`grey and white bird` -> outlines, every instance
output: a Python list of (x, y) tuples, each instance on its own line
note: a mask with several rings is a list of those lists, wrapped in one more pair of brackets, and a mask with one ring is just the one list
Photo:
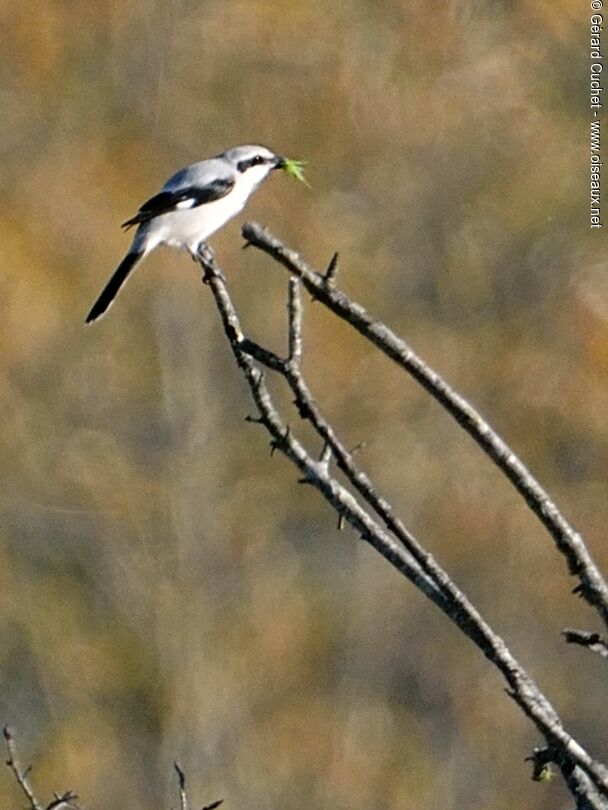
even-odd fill
[(129, 250), (92, 307), (86, 319), (87, 323), (93, 322), (105, 313), (120, 289), (136, 266), (146, 255), (160, 245), (184, 248), (195, 258), (207, 249), (206, 240), (243, 209), (248, 199), (273, 170), (282, 168), (294, 174), (297, 170), (289, 168), (298, 163), (277, 155), (265, 147), (257, 145), (245, 145), (232, 148), (213, 158), (192, 164), (180, 170), (167, 181), (159, 193), (143, 204), (136, 215), (121, 225), (125, 230), (137, 225), (137, 230)]

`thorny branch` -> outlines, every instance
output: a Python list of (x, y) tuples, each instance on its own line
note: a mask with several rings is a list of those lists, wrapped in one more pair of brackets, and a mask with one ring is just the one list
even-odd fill
[(176, 772), (178, 777), (178, 781), (180, 801), (180, 810), (188, 810), (188, 803), (186, 791), (185, 787), (186, 783), (185, 775), (179, 763), (176, 761), (174, 764), (174, 768)]
[[(221, 272), (214, 262), (202, 257), (203, 280), (210, 287), (235, 359), (243, 373), (259, 414), (250, 420), (263, 425), (270, 435), (272, 449), (277, 449), (299, 468), (303, 481), (315, 487), (338, 513), (341, 519), (347, 522), (392, 565), (426, 594), (482, 651), (500, 670), (508, 684), (507, 692), (533, 722), (546, 741), (547, 760), (557, 764), (580, 808), (608, 809), (608, 769), (601, 763), (593, 759), (565, 729), (554, 708), (509, 650), (502, 638), (495, 633), (446, 573), (406, 527), (394, 516), (390, 504), (379, 495), (368, 477), (358, 466), (320, 411), (301, 373), (300, 362), (302, 347), (299, 283), (291, 277), (289, 284), (288, 317), (288, 355), (285, 359), (245, 337)], [(263, 372), (258, 364), (278, 373), (291, 388), (299, 414), (310, 422), (324, 443), (320, 462), (315, 460), (284, 421), (275, 406)], [(331, 471), (332, 459), (367, 506), (362, 506), (352, 493), (335, 478)], [(380, 518), (386, 529), (374, 518), (368, 508)], [(331, 276), (333, 282), (336, 268), (334, 261)], [(298, 274), (309, 291), (305, 279)]]
[(256, 223), (247, 223), (243, 228), (243, 235), (247, 243), (258, 248), (272, 257), (292, 275), (300, 279), (308, 292), (375, 345), (409, 374), (461, 425), (508, 478), (552, 536), (558, 549), (566, 559), (570, 575), (578, 577), (579, 582), (574, 591), (598, 611), (604, 623), (608, 626), (608, 585), (593, 560), (580, 534), (574, 530), (545, 490), (509, 446), (471, 404), (451, 387), (402, 340), (384, 324), (370, 316), (363, 307), (350, 299), (336, 287), (337, 254), (333, 257), (325, 274), (312, 269), (296, 252), (288, 248), (278, 239)]
[(31, 770), (31, 766), (24, 769), (20, 765), (18, 760), (14, 738), (12, 731), (8, 726), (4, 726), (3, 733), (8, 751), (8, 758), (5, 763), (12, 771), (18, 784), (28, 800), (31, 810), (79, 810), (79, 806), (75, 803), (78, 797), (70, 789), (63, 794), (54, 794), (54, 798), (46, 805), (42, 805), (37, 799), (29, 783), (29, 775)]
[[(41, 804), (36, 797), (29, 783), (28, 778), (31, 767), (23, 769), (18, 761), (13, 731), (6, 725), (3, 730), (8, 752), (8, 757), (6, 764), (14, 774), (18, 784), (28, 800), (30, 810), (82, 810), (75, 802), (78, 797), (72, 791), (68, 791), (61, 795), (55, 794), (53, 799), (46, 805)], [(180, 810), (189, 810), (189, 804), (186, 791), (186, 776), (179, 763), (175, 762), (174, 767), (177, 774), (180, 800)], [(216, 810), (223, 802), (222, 798), (204, 806), (201, 810)]]
[[(177, 774), (180, 800), (180, 810), (189, 810), (189, 804), (186, 789), (186, 780), (185, 773), (177, 761), (174, 764), (174, 768)], [(204, 806), (201, 810), (215, 810), (224, 802), (222, 798)]]

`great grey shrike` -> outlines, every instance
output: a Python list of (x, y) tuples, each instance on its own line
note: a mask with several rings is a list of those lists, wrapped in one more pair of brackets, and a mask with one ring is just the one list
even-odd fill
[(135, 216), (123, 223), (123, 228), (137, 227), (131, 247), (92, 307), (86, 319), (87, 324), (93, 322), (104, 314), (136, 265), (158, 245), (185, 248), (194, 258), (207, 250), (205, 240), (241, 211), (250, 196), (274, 169), (285, 169), (291, 173), (290, 167), (298, 163), (276, 155), (264, 146), (246, 145), (232, 148), (213, 158), (192, 164), (180, 170), (167, 181), (159, 193), (143, 204)]

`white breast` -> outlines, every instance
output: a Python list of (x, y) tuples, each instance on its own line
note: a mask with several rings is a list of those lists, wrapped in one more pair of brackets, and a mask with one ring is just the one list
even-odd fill
[(174, 247), (185, 248), (192, 252), (196, 252), (198, 246), (224, 225), (228, 221), (242, 210), (249, 197), (261, 182), (242, 182), (247, 179), (243, 176), (230, 193), (218, 200), (189, 209), (177, 210), (160, 216), (152, 221), (147, 237), (156, 244), (164, 244)]

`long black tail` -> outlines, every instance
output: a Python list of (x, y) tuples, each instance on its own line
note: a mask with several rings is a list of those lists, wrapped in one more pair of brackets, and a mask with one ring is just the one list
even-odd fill
[(101, 293), (88, 314), (86, 319), (86, 323), (90, 323), (94, 321), (104, 314), (114, 299), (119, 290), (143, 255), (144, 251), (137, 251), (128, 253), (118, 267)]

